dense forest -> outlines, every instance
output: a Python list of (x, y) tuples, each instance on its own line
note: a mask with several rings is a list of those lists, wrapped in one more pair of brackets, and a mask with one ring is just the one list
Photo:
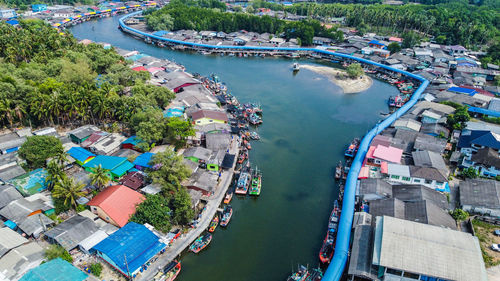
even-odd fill
[(218, 9), (209, 9), (179, 1), (171, 1), (170, 4), (156, 11), (146, 13), (146, 22), (149, 28), (153, 30), (180, 30), (185, 29), (201, 31), (206, 30), (210, 30), (223, 31), (227, 33), (243, 30), (254, 32), (263, 33), (279, 34), (283, 33), (287, 39), (292, 38), (298, 38), (303, 45), (311, 45), (313, 36), (319, 36), (331, 38), (338, 41), (343, 40), (343, 33), (335, 28), (326, 28), (317, 20), (310, 19), (301, 21), (292, 22), (281, 20), (275, 17), (265, 16), (261, 17), (244, 13), (229, 13), (223, 12)]
[(342, 4), (327, 4), (305, 3), (296, 4), (285, 8), (285, 12), (314, 17), (346, 17), (346, 25), (358, 28), (360, 32), (373, 31), (388, 34), (404, 33), (413, 30), (423, 34), (433, 35), (438, 43), (449, 44), (460, 44), (468, 47), (486, 44), (500, 37), (500, 1), (485, 2), (479, 6), (461, 2), (433, 5), (406, 5), (400, 6), (378, 5)]

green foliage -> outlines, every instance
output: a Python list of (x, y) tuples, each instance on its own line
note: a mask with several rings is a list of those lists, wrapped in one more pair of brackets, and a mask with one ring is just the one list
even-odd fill
[(99, 164), (98, 166), (93, 169), (93, 173), (90, 174), (91, 184), (96, 186), (101, 190), (108, 183), (110, 179), (108, 175), (108, 172)]
[(64, 200), (64, 206), (72, 206), (76, 211), (77, 207), (76, 200), (81, 197), (85, 195), (83, 188), (86, 185), (82, 183), (75, 183), (73, 179), (74, 178), (64, 177), (62, 179), (55, 183), (54, 188), (52, 191), (52, 197)]
[(174, 144), (178, 148), (186, 146), (187, 137), (195, 135), (195, 131), (192, 123), (186, 120), (181, 119), (176, 117), (173, 117), (168, 119), (166, 126), (166, 130), (167, 137), (170, 143)]
[(187, 166), (183, 162), (183, 157), (178, 155), (172, 150), (166, 150), (165, 152), (161, 152), (154, 155), (150, 163), (153, 167), (148, 174), (154, 183), (158, 184), (162, 186), (162, 191), (164, 195), (169, 196), (176, 193), (181, 187), (181, 182), (186, 179), (191, 175), (191, 172)]
[(191, 202), (190, 197), (185, 187), (181, 187), (177, 192), (173, 198), (172, 203), (174, 211), (173, 216), (173, 221), (178, 224), (187, 224), (193, 219), (195, 214), (193, 209), (191, 207)]
[(58, 214), (65, 212), (71, 209), (71, 204), (66, 204), (64, 198), (57, 198), (53, 197), (53, 201), (55, 208), (55, 213)]
[(478, 177), (478, 172), (472, 167), (468, 167), (470, 168), (464, 169), (462, 170), (461, 175), (465, 178), (469, 178), (474, 179)]
[(102, 264), (98, 263), (92, 263), (89, 268), (91, 272), (94, 276), (100, 277), (102, 270)]
[(27, 161), (28, 165), (32, 168), (38, 168), (46, 166), (46, 160), (59, 154), (63, 153), (63, 149), (61, 141), (57, 138), (53, 136), (32, 136), (27, 138), (26, 142), (23, 144), (19, 150), (19, 156)]
[(364, 75), (364, 71), (360, 63), (353, 63), (348, 66), (347, 65), (346, 71), (349, 77), (353, 79)]
[(405, 32), (402, 37), (403, 41), (402, 46), (404, 48), (411, 48), (418, 44), (419, 44), (420, 40), (421, 40), (421, 36), (417, 33), (413, 31), (408, 31), (410, 32)]
[(45, 257), (49, 260), (51, 260), (56, 258), (60, 258), (72, 264), (73, 260), (73, 259), (69, 253), (62, 247), (58, 245), (53, 244), (48, 247), (45, 251)]
[(468, 112), (468, 108), (469, 107), (460, 105), (456, 107), (456, 111), (452, 114), (447, 115), (447, 124), (453, 129), (463, 130), (466, 126), (466, 122), (470, 121), (470, 116)]
[(462, 221), (466, 220), (469, 216), (469, 213), (461, 209), (458, 208), (454, 210), (453, 211), (451, 214), (453, 218), (457, 221)]
[(394, 42), (390, 43), (387, 47), (387, 48), (390, 52), (392, 54), (399, 52), (401, 50), (401, 46), (400, 44), (396, 42)]
[(147, 223), (152, 225), (160, 231), (164, 232), (168, 232), (171, 226), (170, 219), (170, 215), (171, 211), (169, 207), (169, 201), (164, 197), (160, 195), (146, 195), (146, 200), (141, 203), (137, 206), (135, 214), (131, 218), (130, 220), (141, 224)]
[(163, 113), (161, 109), (154, 107), (150, 106), (139, 112), (133, 115), (130, 119), (130, 126), (135, 132), (138, 138), (145, 142), (149, 143), (157, 141), (161, 141), (165, 136), (166, 132), (166, 121), (167, 119), (163, 117)]

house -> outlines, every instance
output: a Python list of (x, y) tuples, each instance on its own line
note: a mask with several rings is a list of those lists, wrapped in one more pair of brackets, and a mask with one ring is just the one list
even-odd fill
[(128, 138), (123, 142), (122, 141), (122, 146), (121, 144), (122, 149), (137, 149), (137, 145), (142, 141), (135, 136), (132, 136)]
[(396, 198), (389, 198), (385, 199), (381, 199), (372, 201), (369, 201), (369, 212), (373, 217), (384, 216), (389, 216), (410, 221), (428, 224), (456, 230), (457, 229), (455, 220), (451, 217), (449, 213), (436, 205), (432, 201), (422, 200), (405, 202)]
[(412, 166), (389, 163), (387, 169), (388, 182), (407, 184), (420, 184), (432, 189), (445, 192), (449, 192), (449, 187), (447, 182), (447, 178), (438, 170), (434, 168)]
[(436, 152), (441, 154), (445, 152), (444, 151), (446, 147), (447, 141), (444, 139), (442, 139), (428, 135), (424, 134), (420, 134), (416, 137), (413, 148), (418, 151), (422, 150), (426, 150)]
[(473, 213), (491, 216), (500, 216), (500, 183), (494, 180), (476, 179), (468, 179), (464, 181), (461, 181), (459, 186), (460, 202), (462, 209), (468, 212)]
[(104, 138), (109, 135), (109, 133), (100, 131), (95, 131), (97, 132), (93, 132), (86, 140), (81, 143), (81, 147), (85, 148), (89, 148), (89, 147), (97, 142), (101, 139)]
[(388, 198), (392, 197), (392, 186), (384, 180), (380, 179), (372, 178), (368, 178), (370, 179), (365, 179), (359, 180), (357, 186), (356, 195), (360, 201), (367, 201), (381, 199)]
[(323, 37), (319, 37), (315, 36), (312, 41), (314, 45), (323, 46), (327, 46), (331, 44), (332, 43), (332, 39)]
[(21, 137), (17, 134), (15, 133), (8, 133), (10, 134), (5, 134), (0, 136), (0, 151), (2, 154), (6, 154), (17, 151), (27, 139), (26, 135)]
[(397, 129), (401, 129), (410, 130), (414, 131), (419, 132), (421, 127), (421, 123), (415, 120), (406, 118), (404, 119), (399, 119), (395, 121), (391, 126)]
[(42, 12), (47, 11), (47, 4), (32, 4), (31, 7), (33, 12)]
[(188, 87), (193, 85), (200, 84), (200, 81), (194, 78), (189, 74), (185, 72), (181, 71), (176, 71), (168, 73), (167, 73), (163, 75), (163, 79), (166, 81), (164, 85), (175, 93), (181, 92), (184, 88)]
[(395, 147), (380, 145), (375, 146), (371, 145), (366, 155), (367, 165), (373, 165), (380, 166), (383, 162), (390, 163), (401, 163), (401, 158), (404, 150)]
[(215, 173), (207, 171), (202, 169), (199, 169), (193, 173), (190, 178), (189, 178), (182, 183), (182, 185), (189, 189), (200, 191), (203, 195), (208, 197), (212, 195), (215, 189), (218, 184), (218, 175)]
[(9, 184), (5, 184), (7, 185), (0, 185), (0, 210), (11, 202), (21, 198), (23, 198), (23, 197), (15, 188), (15, 187)]
[(86, 171), (93, 173), (96, 167), (100, 166), (104, 169), (108, 171), (108, 176), (112, 180), (116, 180), (122, 176), (128, 171), (135, 166), (124, 157), (108, 156), (102, 155), (98, 155), (92, 159), (88, 162), (82, 166)]
[(447, 46), (448, 51), (451, 56), (460, 56), (464, 55), (467, 50), (465, 47), (458, 45), (454, 45), (452, 46)]
[(151, 167), (150, 163), (155, 154), (150, 152), (147, 152), (142, 154), (137, 157), (136, 158), (133, 163), (134, 167), (139, 170), (144, 170), (148, 168), (152, 168), (152, 165)]
[(121, 184), (130, 188), (134, 190), (137, 190), (143, 187), (145, 183), (145, 178), (143, 174), (139, 172), (134, 171), (134, 172), (129, 173), (126, 175), (120, 180), (120, 184)]
[(421, 150), (423, 151), (416, 151), (412, 152), (412, 156), (413, 160), (415, 166), (420, 167), (427, 167), (434, 168), (440, 171), (443, 175), (443, 176), (448, 177), (449, 173), (448, 167), (447, 166), (444, 161), (443, 157), (438, 153), (431, 151)]
[(201, 147), (191, 147), (187, 149), (186, 149), (183, 154), (185, 158), (190, 160), (196, 163), (204, 162), (206, 163), (210, 159), (212, 155), (212, 151), (208, 149)]
[(145, 200), (145, 197), (141, 194), (123, 185), (116, 185), (108, 187), (93, 198), (87, 205), (90, 206), (91, 211), (98, 215), (103, 220), (119, 227), (123, 227), (134, 213), (138, 204)]
[(4, 256), (7, 252), (19, 246), (27, 243), (28, 239), (25, 238), (18, 233), (11, 229), (7, 227), (4, 227), (0, 228), (0, 257)]
[(0, 258), (0, 280), (18, 280), (29, 270), (39, 265), (43, 262), (44, 258), (44, 254), (45, 250), (35, 242), (30, 242), (30, 243), (22, 245), (13, 249), (6, 254)]
[(429, 110), (424, 110), (421, 114), (421, 121), (423, 124), (427, 124), (432, 123), (430, 124), (438, 123), (442, 116), (442, 115), (436, 112)]
[(193, 124), (200, 125), (204, 125), (214, 123), (221, 123), (225, 124), (228, 123), (228, 118), (226, 113), (218, 111), (204, 110), (198, 110), (200, 111), (193, 112), (191, 116), (192, 121), (193, 119)]
[(413, 185), (404, 184), (400, 185), (392, 185), (392, 197), (400, 200), (406, 202), (429, 201), (433, 202), (437, 206), (442, 209), (449, 209), (449, 205), (447, 197), (444, 193), (433, 190), (422, 185)]
[(54, 206), (48, 197), (44, 196), (39, 196), (38, 194), (25, 198), (19, 198), (10, 202), (0, 210), (0, 216), (5, 220), (4, 225), (14, 230), (18, 229), (28, 235), (36, 238), (47, 229), (47, 227), (54, 224), (54, 222), (46, 216), (54, 213)]
[(69, 154), (68, 155), (75, 159), (75, 162), (81, 166), (82, 166), (94, 158), (96, 155), (89, 151), (83, 148), (79, 147), (72, 147), (67, 153)]
[(167, 245), (161, 242), (159, 237), (143, 225), (131, 222), (120, 229), (93, 247), (97, 256), (117, 270), (125, 276), (129, 278), (135, 276), (149, 264), (150, 260), (157, 256), (158, 254), (163, 252)]
[(103, 137), (98, 140), (93, 144), (89, 146), (89, 150), (97, 154), (104, 155), (108, 155), (113, 153), (117, 151), (120, 147), (123, 141), (124, 141), (128, 138), (120, 134), (114, 133)]
[(88, 138), (89, 138), (91, 134), (100, 130), (96, 127), (92, 125), (86, 125), (75, 129), (69, 132), (68, 134), (70, 137), (71, 141), (72, 141), (77, 144), (81, 144), (82, 143)]
[(19, 281), (44, 281), (48, 280), (67, 281), (83, 281), (87, 279), (88, 275), (70, 263), (58, 257), (54, 259), (40, 265), (28, 271)]
[(448, 138), (450, 133), (448, 129), (445, 127), (439, 124), (435, 123), (425, 123), (427, 124), (423, 124), (420, 131), (421, 133), (435, 137), (442, 137), (446, 140)]
[(106, 232), (100, 229), (85, 239), (83, 240), (78, 244), (78, 248), (84, 253), (88, 255), (95, 253), (92, 249), (93, 247), (109, 236)]
[(76, 215), (57, 225), (45, 233), (46, 238), (49, 242), (54, 244), (58, 244), (68, 251), (69, 251), (77, 247), (79, 243), (91, 235), (98, 230), (97, 225), (90, 219), (86, 217), (80, 215)]
[(17, 15), (14, 9), (4, 9), (0, 10), (0, 18), (3, 19), (8, 19), (17, 17)]
[(374, 231), (372, 258), (370, 264), (375, 267), (381, 280), (401, 280), (405, 279), (426, 280), (453, 280), (462, 281), (471, 280), (484, 281), (488, 280), (479, 244), (478, 238), (467, 233), (436, 226), (404, 220), (387, 216), (376, 217), (376, 225)]
[(286, 42), (286, 40), (282, 38), (276, 37), (274, 37), (270, 39), (269, 42), (278, 46)]
[(8, 182), (13, 179), (23, 175), (26, 174), (26, 171), (20, 166), (16, 164), (16, 165), (5, 168), (0, 170), (0, 181), (2, 181), (4, 183)]
[(382, 49), (386, 48), (385, 44), (380, 42), (377, 40), (370, 40), (372, 41), (368, 42), (369, 47), (374, 48)]
[(213, 151), (223, 150), (227, 150), (229, 148), (232, 138), (230, 134), (226, 133), (210, 133), (212, 134), (208, 134), (205, 136), (206, 144), (206, 148)]
[(489, 148), (481, 148), (475, 153), (471, 155), (465, 155), (461, 166), (466, 168), (473, 167), (477, 171), (480, 176), (494, 178), (500, 175), (500, 157), (498, 151), (488, 147)]
[(47, 188), (47, 184), (46, 179), (48, 175), (47, 169), (39, 168), (10, 180), (9, 183), (16, 187), (19, 192), (25, 196), (33, 195), (42, 191)]

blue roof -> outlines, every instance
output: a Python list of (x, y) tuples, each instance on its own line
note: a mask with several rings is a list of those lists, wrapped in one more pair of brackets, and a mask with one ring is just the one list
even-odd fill
[(10, 20), (6, 21), (7, 24), (14, 25), (18, 25), (19, 23), (19, 21), (15, 20)]
[(97, 156), (82, 166), (85, 168), (94, 168), (100, 165), (105, 169), (108, 170), (113, 170), (123, 163), (123, 162), (127, 161), (127, 158), (114, 156), (97, 155)]
[(130, 137), (126, 140), (123, 142), (121, 143), (124, 144), (133, 144), (134, 146), (141, 142), (142, 141), (135, 136), (132, 136)]
[(138, 55), (133, 55), (126, 58), (128, 60), (136, 61), (137, 60), (148, 55), (144, 54), (136, 54)]
[(17, 226), (17, 224), (12, 221), (8, 220), (4, 222), (4, 225), (14, 230)]
[(150, 168), (152, 167), (149, 163), (154, 155), (154, 153), (147, 152), (140, 155), (138, 156), (133, 163), (133, 164), (138, 166)]
[(492, 110), (485, 109), (483, 108), (473, 107), (469, 107), (468, 110), (469, 112), (478, 113), (493, 117), (500, 117), (500, 112)]
[(159, 30), (161, 31), (157, 31), (151, 34), (158, 36), (163, 36), (167, 34), (170, 34), (171, 32), (163, 30)]
[(458, 145), (457, 144), (458, 148), (466, 148), (471, 146), (471, 144), (476, 144), (481, 146), (490, 147), (496, 149), (500, 149), (500, 143), (490, 131), (481, 131), (477, 130), (475, 131), (471, 131), (470, 135), (466, 134), (464, 134), (460, 137)]
[(464, 94), (470, 95), (472, 96), (477, 93), (479, 93), (476, 90), (472, 89), (465, 88), (459, 87), (450, 87), (448, 90), (448, 91), (453, 92)]
[[(116, 264), (123, 273), (134, 272), (142, 266), (154, 256), (166, 247), (166, 244), (160, 242), (157, 236), (143, 225), (132, 222), (131, 221), (92, 248), (104, 254)], [(129, 270), (127, 272), (127, 266), (125, 262), (125, 256), (126, 258)]]
[(135, 167), (133, 166), (135, 165), (128, 161), (126, 161), (111, 171), (111, 173), (116, 175), (121, 176), (123, 175), (132, 168)]
[(40, 265), (37, 267), (32, 269), (25, 274), (19, 281), (83, 281), (89, 276), (68, 262), (63, 260), (60, 258), (56, 258)]
[(384, 46), (384, 44), (379, 42), (378, 40), (373, 40), (368, 43), (369, 44), (373, 44), (377, 45)]
[(97, 156), (96, 155), (85, 149), (81, 147), (72, 147), (68, 152), (69, 155), (76, 160), (82, 162), (82, 163), (90, 157), (95, 156)]

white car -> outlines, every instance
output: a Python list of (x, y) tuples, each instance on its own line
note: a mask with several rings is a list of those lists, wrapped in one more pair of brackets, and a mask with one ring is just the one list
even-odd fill
[(494, 251), (500, 252), (500, 244), (492, 244), (491, 249)]

